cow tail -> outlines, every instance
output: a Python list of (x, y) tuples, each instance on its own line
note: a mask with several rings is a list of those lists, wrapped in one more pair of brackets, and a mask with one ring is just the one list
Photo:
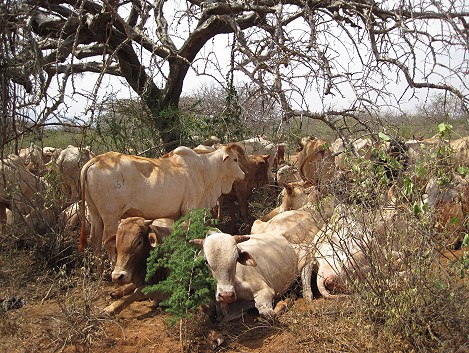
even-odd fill
[(87, 162), (82, 169), (80, 178), (81, 190), (81, 196), (82, 216), (80, 234), (78, 249), (79, 252), (84, 252), (84, 251), (88, 244), (87, 240), (86, 223), (86, 208), (85, 197), (86, 189), (85, 191), (86, 185), (86, 179), (87, 171), (89, 167), (92, 163)]

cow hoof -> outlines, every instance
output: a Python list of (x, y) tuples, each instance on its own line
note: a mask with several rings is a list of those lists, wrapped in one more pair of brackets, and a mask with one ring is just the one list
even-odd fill
[(291, 298), (285, 298), (287, 299), (278, 302), (275, 307), (274, 312), (276, 316), (282, 315), (290, 309), (294, 302)]

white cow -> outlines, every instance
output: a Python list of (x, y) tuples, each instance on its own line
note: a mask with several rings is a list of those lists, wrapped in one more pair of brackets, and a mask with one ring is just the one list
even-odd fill
[(47, 166), (48, 170), (56, 172), (61, 180), (61, 188), (63, 195), (66, 204), (70, 205), (74, 202), (79, 200), (79, 194), (80, 172), (85, 163), (95, 156), (93, 152), (91, 152), (89, 147), (81, 148), (70, 145), (61, 151), (56, 160), (52, 160)]
[[(144, 217), (146, 219), (169, 218), (176, 219), (184, 215), (192, 208), (214, 208), (220, 195), (230, 191), (235, 180), (244, 178), (244, 173), (238, 165), (238, 156), (230, 144), (212, 153), (198, 154), (186, 147), (178, 147), (172, 152), (158, 159), (153, 159), (110, 152), (97, 156), (88, 162), (83, 168), (81, 174), (82, 202), (86, 201), (89, 208), (91, 224), (91, 232), (90, 236), (96, 257), (99, 254), (104, 236), (104, 240), (116, 235), (119, 219), (134, 216)], [(82, 226), (79, 249), (83, 250), (86, 245), (86, 232)], [(114, 247), (105, 245), (109, 258), (113, 261)], [(102, 270), (98, 260), (98, 272)]]
[(352, 151), (349, 151), (346, 147), (343, 140), (339, 138), (332, 143), (331, 147), (335, 156), (335, 167), (340, 170), (345, 171), (350, 169), (353, 164), (346, 160), (348, 156), (351, 160), (356, 160), (358, 156), (366, 159), (370, 159), (371, 157), (374, 144), (370, 138), (359, 138), (352, 141), (351, 145)]
[(41, 174), (44, 172), (46, 163), (48, 163), (51, 159), (57, 149), (53, 147), (43, 147), (42, 149), (38, 146), (31, 142), (30, 147), (21, 149), (18, 154), (23, 161), (26, 166), (27, 166), (28, 170), (35, 174)]
[(248, 236), (238, 235), (234, 236), (224, 233), (214, 233), (203, 239), (194, 239), (189, 242), (201, 246), (208, 266), (217, 283), (216, 296), (218, 319), (224, 321), (229, 321), (238, 317), (246, 310), (254, 307), (258, 309), (260, 315), (265, 318), (275, 317), (278, 313), (272, 308), (274, 298), (284, 295), (302, 271), (306, 264), (302, 251), (297, 249), (281, 235), (274, 233), (252, 234)]
[(372, 229), (368, 229), (354, 217), (352, 213), (347, 211), (346, 206), (340, 204), (336, 209), (334, 214), (328, 223), (325, 224), (314, 240), (314, 253), (318, 263), (317, 282), (317, 286), (320, 293), (325, 299), (331, 299), (341, 297), (341, 295), (330, 294), (330, 291), (347, 292), (348, 280), (361, 279), (369, 272), (374, 261), (384, 262), (388, 254), (392, 256), (392, 262), (397, 265), (401, 256), (400, 252), (392, 251), (389, 253), (379, 245), (383, 240), (372, 236)]
[(30, 172), (26, 167), (22, 159), (18, 155), (10, 154), (8, 157), (0, 161), (0, 221), (6, 221), (6, 208), (13, 209), (13, 205), (21, 213), (25, 215), (29, 213), (31, 209), (43, 206), (43, 191), (46, 190), (46, 184), (38, 177)]

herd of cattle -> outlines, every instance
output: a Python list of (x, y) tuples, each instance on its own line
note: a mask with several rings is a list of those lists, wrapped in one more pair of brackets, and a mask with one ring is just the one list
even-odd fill
[[(190, 242), (201, 247), (208, 266), (217, 283), (216, 294), (217, 312), (219, 320), (230, 321), (252, 307), (257, 308), (261, 316), (271, 318), (281, 311), (281, 307), (273, 308), (274, 299), (284, 295), (297, 279), (301, 278), (303, 298), (307, 301), (313, 300), (312, 281), (315, 277), (318, 291), (326, 299), (339, 297), (348, 291), (347, 280), (351, 278), (359, 279), (369, 271), (369, 252), (381, 248), (386, 239), (386, 228), (395, 221), (397, 212), (395, 191), (391, 182), (381, 217), (368, 227), (355, 215), (352, 207), (332, 195), (329, 186), (332, 179), (345, 178), (359, 160), (374, 158), (372, 154), (382, 147), (410, 171), (425, 157), (434, 154), (444, 141), (437, 137), (425, 140), (380, 144), (370, 139), (360, 139), (350, 142), (339, 139), (330, 144), (318, 138), (306, 138), (301, 141), (298, 153), (287, 161), (285, 157), (285, 146), (258, 138), (222, 145), (212, 138), (193, 149), (181, 147), (156, 159), (110, 152), (96, 156), (87, 148), (68, 147), (62, 150), (48, 147), (42, 149), (33, 145), (16, 155), (10, 155), (1, 161), (0, 196), (0, 221), (12, 225), (18, 215), (38, 231), (46, 220), (68, 229), (76, 229), (81, 223), (79, 249), (85, 250), (89, 236), (98, 266), (98, 273), (102, 273), (101, 251), (103, 246), (113, 266), (112, 281), (121, 286), (110, 295), (118, 299), (104, 310), (110, 314), (116, 314), (135, 301), (145, 297), (141, 290), (144, 285), (146, 262), (151, 250), (171, 232), (174, 222), (190, 210), (204, 208), (215, 210), (217, 217), (222, 217), (223, 205), (227, 205), (232, 222), (229, 233), (216, 232)], [(415, 177), (415, 182), (425, 183), (425, 201), (435, 215), (435, 225), (451, 230), (453, 238), (451, 245), (457, 244), (468, 227), (469, 195), (469, 172), (452, 173), (451, 182), (443, 185), (434, 178)], [(254, 189), (273, 183), (282, 190), (282, 204), (252, 223), (248, 203)], [(447, 143), (459, 172), (469, 166), (469, 136)], [(44, 176), (54, 174), (60, 182), (62, 195), (56, 203), (46, 196), (49, 187)], [(399, 267), (400, 248), (381, 250), (382, 258), (395, 259), (395, 273), (405, 276), (403, 269)], [(235, 201), (249, 234), (239, 235), (235, 220)], [(156, 302), (163, 300), (158, 292), (151, 295)]]

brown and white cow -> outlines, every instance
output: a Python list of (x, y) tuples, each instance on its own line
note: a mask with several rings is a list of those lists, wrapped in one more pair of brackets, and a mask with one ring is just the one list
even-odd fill
[(270, 155), (250, 155), (244, 156), (243, 152), (238, 150), (237, 152), (239, 157), (238, 161), (241, 168), (245, 174), (245, 178), (242, 180), (235, 180), (232, 188), (230, 192), (221, 196), (219, 200), (219, 207), (218, 218), (221, 219), (221, 210), (223, 205), (227, 205), (231, 221), (231, 231), (235, 233), (238, 231), (235, 228), (236, 223), (234, 202), (236, 201), (239, 207), (240, 213), (244, 223), (244, 227), (248, 227), (251, 222), (249, 218), (249, 209), (248, 202), (255, 188), (258, 188), (268, 183), (270, 170), (269, 159)]
[(219, 320), (229, 321), (238, 317), (245, 311), (255, 307), (263, 318), (272, 318), (277, 315), (277, 311), (273, 309), (273, 299), (286, 293), (305, 266), (305, 257), (284, 237), (275, 233), (252, 234), (248, 236), (238, 235), (234, 236), (224, 233), (212, 233), (204, 239), (194, 239), (189, 242), (201, 246), (208, 266), (217, 283), (216, 294), (216, 300)]
[[(157, 293), (147, 296), (141, 291), (144, 286), (146, 273), (147, 258), (149, 257), (151, 250), (155, 248), (157, 244), (161, 244), (164, 238), (171, 233), (174, 225), (174, 220), (170, 219), (158, 219), (153, 221), (138, 217), (130, 217), (121, 221), (118, 227), (116, 235), (111, 237), (106, 240), (107, 244), (116, 248), (117, 259), (112, 274), (112, 281), (119, 285), (124, 286), (113, 292), (111, 296), (119, 299), (104, 309), (104, 312), (110, 315), (116, 315), (132, 303), (138, 300), (151, 297), (156, 303), (164, 298), (161, 294)], [(167, 274), (167, 270), (157, 270), (157, 272), (152, 280), (152, 285), (166, 278)], [(129, 292), (133, 292), (129, 296), (125, 297)]]
[[(94, 157), (81, 170), (82, 201), (87, 203), (90, 212), (91, 228), (90, 236), (96, 257), (100, 252), (102, 241), (116, 234), (118, 223), (121, 218), (139, 216), (148, 219), (169, 218), (176, 219), (184, 215), (192, 208), (214, 208), (220, 195), (230, 191), (235, 180), (244, 178), (244, 173), (238, 165), (238, 156), (234, 151), (232, 146), (228, 145), (212, 153), (198, 154), (186, 147), (178, 147), (172, 153), (157, 159), (126, 155), (114, 152), (110, 152)], [(86, 232), (82, 226), (79, 249), (83, 250), (86, 245)], [(114, 258), (114, 247), (107, 245), (106, 250), (110, 259)], [(98, 261), (98, 271), (102, 272), (102, 268)]]

